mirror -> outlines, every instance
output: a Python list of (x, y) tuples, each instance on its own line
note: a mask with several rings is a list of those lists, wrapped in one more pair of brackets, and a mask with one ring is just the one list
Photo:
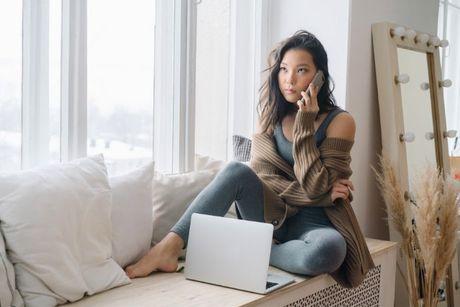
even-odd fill
[(400, 75), (407, 75), (409, 78), (408, 82), (401, 85), (402, 111), (403, 115), (404, 133), (412, 133), (414, 137), (414, 141), (406, 141), (406, 154), (408, 170), (409, 184), (409, 188), (415, 178), (417, 171), (423, 168), (427, 162), (436, 165), (437, 161), (436, 156), (434, 130), (430, 92), (427, 55), (424, 53), (402, 48), (397, 48), (398, 64)]
[[(448, 141), (453, 132), (446, 129), (446, 117), (451, 116), (445, 113), (444, 104), (444, 92), (448, 85), (442, 76), (439, 51), (447, 45), (434, 35), (417, 31), (404, 26), (386, 22), (372, 24), (372, 32), (379, 105), (382, 145), (382, 154), (394, 164), (396, 175), (403, 191), (408, 192), (405, 195), (408, 209), (411, 205), (411, 185), (418, 171), (429, 162), (449, 173), (452, 158), (449, 158)], [(456, 254), (446, 274), (444, 282), (440, 285), (438, 306), (460, 306), (459, 274), (458, 259)], [(405, 257), (400, 253), (397, 259), (398, 272), (396, 280), (395, 306), (409, 306), (408, 294), (404, 284), (405, 266)], [(390, 223), (390, 240), (400, 242), (402, 238)], [(458, 118), (455, 125), (460, 125)]]

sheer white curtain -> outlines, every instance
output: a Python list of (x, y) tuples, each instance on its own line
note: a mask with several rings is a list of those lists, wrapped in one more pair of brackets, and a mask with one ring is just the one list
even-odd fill
[(449, 47), (440, 49), (441, 55), (443, 78), (452, 80), (453, 85), (449, 88), (444, 88), (444, 96), (447, 130), (457, 130), (458, 139), (449, 139), (449, 154), (455, 156), (460, 156), (460, 124), (460, 0), (446, 0), (440, 2), (438, 30), (438, 37), (449, 40)]

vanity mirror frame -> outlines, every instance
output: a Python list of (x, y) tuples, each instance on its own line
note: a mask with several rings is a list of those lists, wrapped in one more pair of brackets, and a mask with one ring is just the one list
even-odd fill
[[(372, 25), (372, 33), (379, 106), (382, 144), (382, 154), (392, 162), (401, 185), (402, 191), (409, 191), (409, 176), (405, 141), (401, 141), (401, 136), (408, 132), (404, 128), (404, 119), (401, 88), (401, 83), (396, 81), (396, 77), (400, 75), (398, 60), (398, 48), (407, 49), (427, 54), (427, 60), (430, 90), (431, 105), (437, 166), (448, 174), (450, 170), (447, 140), (445, 136), (446, 126), (443, 93), (441, 84), (442, 76), (439, 52), (439, 40), (436, 36), (426, 33), (413, 30), (409, 27), (387, 22), (381, 22)], [(447, 271), (446, 286), (446, 296), (447, 306), (460, 306), (460, 298), (457, 253)], [(399, 235), (390, 224), (390, 241), (401, 241)], [(398, 261), (402, 270), (405, 266), (402, 260), (402, 253), (398, 253)], [(426, 39), (427, 35), (431, 39), (427, 42), (420, 40), (420, 36)], [(397, 281), (396, 286), (404, 285)], [(410, 205), (409, 200), (407, 200), (407, 209)]]

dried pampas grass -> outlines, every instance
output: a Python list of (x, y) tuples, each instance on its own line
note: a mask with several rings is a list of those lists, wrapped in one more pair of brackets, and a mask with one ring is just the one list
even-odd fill
[[(419, 306), (419, 297), (422, 297), (423, 306), (436, 306), (438, 302), (437, 291), (455, 254), (457, 219), (457, 191), (451, 178), (441, 173), (434, 166), (428, 166), (416, 175), (416, 179), (413, 184), (414, 198), (410, 200), (415, 206), (410, 206), (404, 195), (399, 181), (392, 166), (387, 159), (380, 157), (380, 172), (374, 169), (379, 187), (386, 204), (389, 218), (396, 230), (402, 236), (401, 248), (406, 257), (407, 274), (406, 279), (410, 300), (412, 306)], [(419, 287), (423, 293), (418, 293)], [(416, 218), (413, 224), (412, 217)]]
[(401, 248), (406, 257), (406, 266), (408, 271), (405, 283), (409, 294), (410, 301), (412, 306), (418, 306), (417, 275), (415, 265), (415, 250), (414, 246), (415, 240), (412, 229), (411, 218), (407, 211), (405, 198), (394, 170), (388, 160), (380, 156), (380, 172), (373, 168), (379, 188), (386, 204), (389, 220), (400, 235), (402, 239)]

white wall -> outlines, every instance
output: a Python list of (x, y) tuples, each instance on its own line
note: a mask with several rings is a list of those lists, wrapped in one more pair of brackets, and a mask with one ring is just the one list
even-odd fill
[(309, 0), (305, 1), (297, 0), (273, 0), (270, 2), (269, 23), (269, 31), (268, 46), (270, 49), (280, 41), (291, 35), (296, 31), (302, 29), (314, 33), (322, 43), (328, 54), (330, 73), (335, 82), (336, 88), (334, 92), (338, 105), (345, 107), (346, 79), (346, 66), (348, 35), (348, 14), (349, 0), (329, 0), (317, 1)]

